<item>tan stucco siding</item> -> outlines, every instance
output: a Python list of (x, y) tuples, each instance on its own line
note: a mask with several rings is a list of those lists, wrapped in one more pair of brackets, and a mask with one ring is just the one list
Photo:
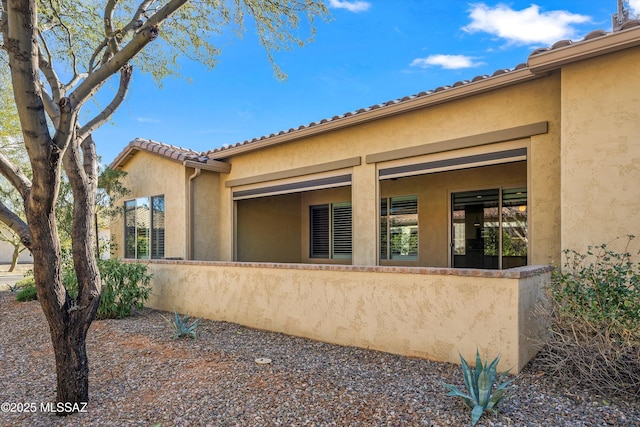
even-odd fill
[(236, 206), (237, 238), (237, 261), (284, 262), (301, 262), (300, 242), (301, 238), (300, 220), (301, 212), (300, 193), (238, 201)]
[[(553, 75), (456, 101), (376, 121), (238, 155), (231, 158), (232, 167), (231, 174), (223, 176), (223, 180), (233, 180), (283, 171), (355, 157), (365, 159), (367, 155), (415, 146), (426, 145), (536, 123), (547, 122), (549, 130), (546, 134), (533, 136), (523, 143), (528, 149), (528, 178), (518, 174), (516, 181), (527, 186), (530, 196), (531, 228), (530, 263), (546, 263), (558, 257), (560, 250), (559, 240), (560, 226), (559, 134), (560, 128), (560, 75)], [(378, 211), (379, 199), (376, 169), (380, 164), (363, 163), (351, 168), (352, 179), (353, 227), (353, 265), (376, 265), (378, 253)], [(428, 256), (435, 262), (425, 264), (447, 266), (447, 202), (439, 199), (436, 206), (438, 219), (432, 225), (442, 227), (439, 237), (424, 244), (440, 252), (436, 257)], [(232, 215), (222, 220), (222, 229), (233, 229)], [(225, 188), (223, 198), (230, 199), (232, 188)], [(469, 173), (468, 182), (474, 182), (473, 172), (462, 172)], [(234, 259), (229, 252), (223, 259)], [(471, 185), (463, 184), (463, 178), (458, 184), (462, 187)], [(515, 181), (510, 177), (508, 181), (510, 186)]]
[(548, 132), (544, 134), (532, 136), (529, 143), (528, 172), (529, 233), (531, 237), (529, 247), (529, 263), (533, 265), (548, 264), (559, 259), (561, 252), (561, 248), (559, 236), (561, 232), (560, 192), (561, 188), (560, 172), (561, 104), (560, 96), (561, 88), (561, 79), (559, 73), (555, 73), (545, 79), (545, 84), (540, 86), (534, 105), (535, 114), (544, 115), (549, 127)]
[(491, 274), (468, 276), (454, 274), (450, 271), (434, 272), (417, 270), (412, 273), (385, 272), (377, 268), (333, 266), (329, 267), (242, 264), (234, 263), (176, 263), (166, 264), (151, 262), (150, 266), (153, 276), (153, 292), (148, 302), (151, 307), (219, 320), (310, 338), (337, 344), (355, 346), (434, 360), (458, 363), (460, 354), (474, 355), (477, 347), (481, 352), (501, 353), (501, 370), (510, 368), (517, 373), (536, 352), (529, 335), (532, 326), (523, 313), (531, 313), (539, 287), (549, 279), (549, 272), (536, 277), (498, 277)]
[(562, 73), (562, 247), (583, 250), (589, 245), (597, 245), (626, 234), (639, 234), (640, 225), (640, 48), (635, 48), (564, 67)]
[(290, 142), (235, 156), (231, 160), (233, 166), (231, 172), (226, 179), (235, 179), (333, 161), (339, 159), (426, 144), (544, 121), (550, 121), (559, 127), (559, 75), (547, 77), (444, 104), (435, 105), (424, 109)]
[[(13, 258), (14, 246), (9, 243), (4, 241), (0, 241), (0, 264), (10, 264)], [(18, 259), (18, 263), (33, 263), (33, 258), (29, 250), (23, 250)]]
[[(123, 181), (125, 187), (132, 192), (125, 198), (116, 202), (121, 206), (127, 200), (142, 197), (165, 195), (165, 257), (186, 258), (186, 228), (188, 219), (186, 210), (187, 202), (186, 188), (187, 178), (185, 169), (181, 164), (169, 161), (161, 157), (143, 152), (139, 152), (128, 161), (126, 169), (127, 175)], [(124, 257), (124, 226), (123, 219), (120, 215), (112, 224), (111, 228), (116, 244), (117, 257)]]
[[(220, 222), (222, 213), (220, 207), (220, 174), (203, 170), (198, 177), (193, 179), (193, 189), (194, 193), (193, 202), (193, 246), (192, 259), (201, 260), (219, 260), (221, 256), (222, 237), (221, 226)], [(188, 170), (193, 173), (193, 168)]]

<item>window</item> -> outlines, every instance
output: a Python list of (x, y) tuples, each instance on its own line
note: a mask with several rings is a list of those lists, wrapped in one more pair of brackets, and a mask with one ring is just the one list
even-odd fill
[(380, 215), (380, 260), (418, 260), (418, 211), (417, 196), (412, 195), (410, 196), (394, 197), (381, 199)]
[(310, 206), (310, 258), (350, 259), (352, 251), (352, 210), (350, 201), (349, 202), (339, 203)]
[(165, 236), (165, 203), (164, 196), (154, 196), (152, 197), (145, 197), (127, 201), (124, 202), (125, 212), (125, 234), (124, 238), (125, 244), (125, 258), (142, 259), (159, 259), (164, 258)]
[(453, 268), (468, 268), (505, 269), (527, 265), (528, 232), (527, 219), (527, 189), (523, 187), (510, 189), (491, 189), (456, 193), (452, 194), (452, 250)]

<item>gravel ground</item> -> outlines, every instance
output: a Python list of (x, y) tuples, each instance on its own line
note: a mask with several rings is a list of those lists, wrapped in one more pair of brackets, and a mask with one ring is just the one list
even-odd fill
[[(286, 335), (256, 330), (225, 322), (201, 321), (197, 339), (172, 340), (172, 331), (160, 312), (146, 309), (127, 319), (95, 321), (91, 328), (87, 345), (91, 369), (90, 380), (91, 399), (85, 412), (62, 418), (41, 410), (41, 405), (55, 400), (55, 366), (47, 326), (38, 302), (16, 303), (14, 293), (1, 291), (0, 299), (0, 402), (35, 404), (35, 413), (0, 413), (0, 425), (5, 426), (388, 426), (470, 426), (470, 413), (458, 399), (445, 396), (443, 381), (463, 386), (459, 366), (355, 348), (337, 346)], [(477, 426), (640, 426), (640, 403), (598, 398), (576, 388), (560, 385), (535, 366), (535, 361), (514, 379), (512, 394), (502, 404), (498, 416), (485, 414)], [(256, 364), (255, 359), (271, 358), (271, 364)]]

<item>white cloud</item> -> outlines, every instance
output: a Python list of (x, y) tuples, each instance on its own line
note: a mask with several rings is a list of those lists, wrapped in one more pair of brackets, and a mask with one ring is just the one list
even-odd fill
[(353, 1), (347, 0), (329, 0), (329, 6), (333, 8), (340, 9), (345, 9), (351, 12), (357, 13), (367, 11), (371, 7), (371, 3), (365, 1), (357, 0)]
[(631, 16), (630, 17), (632, 18), (640, 14), (640, 0), (629, 0), (628, 3), (631, 10), (630, 11)]
[(473, 57), (461, 55), (453, 55), (435, 54), (427, 57), (414, 59), (410, 65), (422, 68), (427, 68), (433, 66), (438, 66), (447, 69), (457, 69), (468, 68), (483, 65), (481, 62), (475, 62)]
[(504, 4), (499, 4), (493, 8), (481, 3), (471, 5), (469, 12), (472, 22), (462, 29), (470, 33), (477, 32), (485, 32), (506, 39), (509, 43), (525, 45), (539, 43), (550, 44), (563, 39), (570, 39), (576, 36), (574, 25), (591, 22), (590, 16), (575, 14), (561, 10), (541, 12), (539, 6), (534, 4), (523, 10), (517, 11)]
[(135, 119), (139, 122), (144, 123), (161, 123), (161, 120), (153, 118), (147, 117), (138, 117)]

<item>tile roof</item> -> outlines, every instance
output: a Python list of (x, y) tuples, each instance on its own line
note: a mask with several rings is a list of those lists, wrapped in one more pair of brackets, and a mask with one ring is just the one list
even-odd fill
[[(230, 156), (236, 152), (255, 149), (269, 144), (270, 140), (278, 140), (280, 136), (288, 140), (298, 135), (303, 136), (314, 127), (323, 125), (327, 126), (351, 117), (355, 117), (401, 105), (421, 99), (427, 100), (431, 97), (435, 97), (448, 91), (468, 87), (470, 91), (475, 85), (479, 85), (492, 79), (517, 73), (530, 68), (529, 62), (546, 53), (557, 52), (567, 47), (585, 44), (590, 41), (602, 38), (630, 29), (640, 27), (640, 20), (629, 20), (618, 30), (609, 32), (602, 30), (595, 30), (589, 33), (581, 40), (575, 42), (570, 40), (560, 40), (549, 47), (536, 49), (529, 55), (527, 63), (522, 63), (510, 69), (498, 69), (490, 75), (480, 75), (468, 80), (461, 80), (447, 86), (442, 86), (416, 94), (374, 105), (324, 119), (294, 128), (232, 144), (227, 144), (209, 151), (201, 152), (174, 146), (155, 141), (137, 138), (130, 143), (112, 162), (113, 167), (124, 164), (137, 149), (153, 153), (181, 162), (189, 160), (204, 163), (210, 160), (228, 157), (226, 151)], [(273, 141), (274, 144), (283, 141)]]
[[(232, 144), (226, 144), (221, 147), (204, 152), (202, 154), (216, 158), (222, 158), (224, 155), (224, 151), (257, 143), (277, 136), (291, 134), (323, 124), (339, 120), (375, 110), (403, 103), (417, 98), (428, 97), (447, 90), (480, 82), (488, 79), (528, 68), (528, 63), (521, 63), (511, 69), (499, 69), (495, 71), (490, 75), (480, 75), (475, 77), (470, 80), (464, 80), (458, 81), (449, 86), (441, 86), (432, 90), (424, 91), (416, 94), (374, 105), (366, 108), (362, 108), (355, 111), (323, 119), (319, 121), (271, 134)], [(575, 42), (568, 40), (562, 40), (555, 43), (550, 47), (536, 49), (529, 55), (529, 59), (534, 56), (575, 44), (581, 43), (598, 38), (606, 36), (613, 33), (602, 30), (596, 30), (587, 34), (582, 40)], [(631, 20), (626, 23), (616, 32), (640, 26), (640, 21), (636, 20)]]
[(185, 161), (193, 161), (205, 164), (210, 159), (202, 153), (193, 150), (175, 146), (156, 141), (139, 138), (136, 138), (128, 144), (126, 148), (112, 161), (112, 167), (126, 163), (133, 155), (137, 151), (144, 151), (162, 156), (169, 159), (181, 163)]

